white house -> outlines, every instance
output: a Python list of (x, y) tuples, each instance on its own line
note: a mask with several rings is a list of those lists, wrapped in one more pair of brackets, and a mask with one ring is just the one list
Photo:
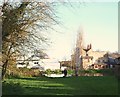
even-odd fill
[(23, 67), (32, 68), (39, 68), (40, 66), (40, 58), (36, 56), (32, 56), (30, 57), (25, 59), (24, 57), (24, 59), (22, 58), (17, 59), (16, 66), (17, 64), (17, 68)]
[(40, 65), (40, 66), (44, 68), (44, 70), (49, 69), (53, 70), (58, 69), (60, 69), (60, 64), (58, 60), (54, 59), (42, 59)]
[(36, 56), (32, 56), (26, 59), (22, 59), (22, 58), (17, 60), (17, 64), (16, 62), (17, 68), (21, 68), (25, 67), (30, 69), (31, 68), (36, 68), (41, 70), (39, 71), (43, 71), (47, 69), (55, 70), (56, 69), (60, 69), (60, 63), (55, 59), (39, 59), (41, 58)]

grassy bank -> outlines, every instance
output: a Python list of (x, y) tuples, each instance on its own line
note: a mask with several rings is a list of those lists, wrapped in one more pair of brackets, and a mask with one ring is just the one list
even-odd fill
[(118, 84), (117, 79), (113, 76), (89, 77), (85, 76), (87, 77), (79, 77), (61, 78), (52, 78), (40, 77), (22, 78), (14, 79), (16, 78), (6, 79), (3, 83), (3, 95), (117, 95), (118, 93)]

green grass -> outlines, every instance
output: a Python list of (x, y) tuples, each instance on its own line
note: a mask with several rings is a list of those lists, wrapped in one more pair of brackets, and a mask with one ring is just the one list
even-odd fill
[(16, 78), (6, 79), (3, 83), (3, 95), (117, 95), (118, 93), (118, 84), (117, 79), (113, 76), (91, 77), (87, 77), (87, 76), (85, 77), (78, 77), (60, 78), (54, 78), (38, 77), (26, 78), (22, 78), (14, 79)]

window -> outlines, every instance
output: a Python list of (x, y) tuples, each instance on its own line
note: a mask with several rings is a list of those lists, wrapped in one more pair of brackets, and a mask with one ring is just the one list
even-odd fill
[(94, 67), (97, 68), (97, 66)]
[(34, 62), (34, 64), (38, 64), (38, 62)]
[(102, 65), (101, 68), (105, 68), (106, 67)]

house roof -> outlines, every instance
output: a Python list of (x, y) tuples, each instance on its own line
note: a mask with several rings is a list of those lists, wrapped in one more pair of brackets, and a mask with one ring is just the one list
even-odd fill
[(113, 58), (117, 58), (120, 57), (120, 54), (118, 53), (111, 53), (113, 54), (109, 54), (109, 57)]

